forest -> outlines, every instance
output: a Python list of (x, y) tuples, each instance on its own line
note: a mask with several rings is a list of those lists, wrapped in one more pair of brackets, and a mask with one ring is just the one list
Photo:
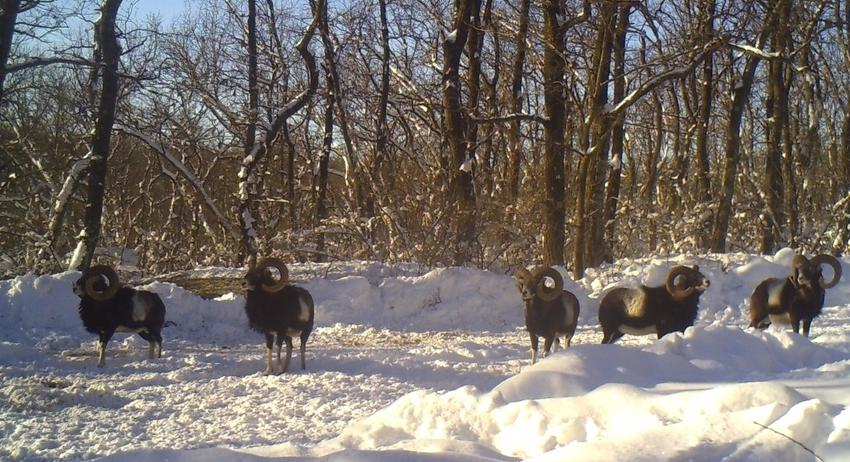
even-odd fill
[(585, 270), (619, 258), (677, 253), (774, 252), (783, 247), (843, 255), (850, 237), (850, 1), (719, 0), (337, 0), (190, 0), (176, 16), (138, 15), (134, 0), (2, 0), (0, 19), (0, 274), (44, 273), (89, 266), (94, 261), (120, 263), (156, 273), (207, 265), (241, 266), (269, 254), (291, 261), (369, 260), (502, 269), (536, 262), (564, 266), (578, 279)]

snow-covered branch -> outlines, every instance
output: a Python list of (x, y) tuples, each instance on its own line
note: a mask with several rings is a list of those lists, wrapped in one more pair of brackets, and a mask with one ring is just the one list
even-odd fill
[(651, 92), (666, 82), (681, 78), (693, 72), (695, 68), (701, 64), (705, 59), (709, 55), (722, 45), (722, 41), (716, 40), (706, 45), (687, 65), (670, 69), (654, 76), (649, 79), (623, 98), (621, 101), (614, 105), (603, 108), (602, 115), (614, 116), (618, 115), (639, 101), (642, 97)]

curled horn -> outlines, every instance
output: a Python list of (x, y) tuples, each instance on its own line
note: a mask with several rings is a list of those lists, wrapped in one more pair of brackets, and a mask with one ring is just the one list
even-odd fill
[[(119, 279), (117, 274), (111, 267), (104, 265), (95, 265), (86, 270), (83, 276), (85, 283), (85, 294), (96, 301), (105, 301), (110, 299), (115, 295), (119, 288)], [(95, 289), (95, 283), (102, 280), (105, 275), (108, 281), (107, 287), (104, 291), (100, 292)]]
[[(537, 294), (543, 301), (553, 301), (561, 297), (563, 289), (564, 283), (562, 276), (556, 269), (550, 267), (541, 273), (537, 285)], [(546, 276), (554, 280), (554, 287), (550, 288), (545, 285)]]
[(676, 297), (685, 297), (691, 295), (696, 287), (690, 286), (683, 288), (676, 286), (675, 281), (677, 277), (688, 274), (692, 269), (686, 266), (675, 266), (669, 272), (665, 283), (667, 291), (672, 295)]
[(838, 283), (842, 273), (842, 267), (839, 261), (833, 256), (825, 254), (819, 254), (811, 259), (810, 263), (813, 265), (818, 265), (829, 264), (833, 269), (834, 274), (832, 282), (826, 283), (822, 277), (819, 282), (824, 289), (828, 289), (833, 287)]
[(280, 259), (274, 258), (264, 258), (257, 265), (258, 270), (265, 273), (269, 268), (273, 268), (277, 269), (280, 275), (280, 279), (276, 282), (272, 284), (262, 284), (262, 288), (267, 292), (278, 292), (289, 283), (289, 274), (288, 269), (284, 263)]

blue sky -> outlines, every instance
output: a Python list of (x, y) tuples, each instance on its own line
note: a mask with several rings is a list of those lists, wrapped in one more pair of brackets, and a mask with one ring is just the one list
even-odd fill
[(125, 0), (122, 8), (130, 7), (132, 5), (133, 15), (138, 19), (143, 18), (152, 13), (160, 15), (163, 20), (167, 20), (174, 17), (179, 14), (187, 8), (187, 0), (141, 0), (129, 1)]

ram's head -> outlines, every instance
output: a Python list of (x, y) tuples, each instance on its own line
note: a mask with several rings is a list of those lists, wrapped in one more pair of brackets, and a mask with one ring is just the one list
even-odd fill
[[(563, 289), (563, 278), (559, 272), (552, 267), (539, 266), (530, 271), (524, 267), (519, 269), (515, 275), (517, 287), (524, 301), (530, 301), (537, 297), (545, 301), (552, 301), (561, 297)], [(547, 280), (551, 280), (551, 286), (546, 284)]]
[[(824, 289), (828, 289), (833, 287), (839, 282), (842, 272), (842, 268), (840, 262), (834, 257), (830, 255), (822, 254), (816, 256), (809, 260), (804, 256), (799, 254), (794, 257), (792, 264), (792, 270), (789, 278), (792, 284), (798, 289), (803, 288), (814, 289), (817, 285)], [(833, 270), (833, 277), (831, 281), (827, 283), (824, 279), (823, 274), (823, 265), (830, 265)]]
[(105, 301), (111, 299), (117, 292), (120, 286), (119, 278), (115, 270), (108, 266), (104, 265), (94, 265), (84, 271), (79, 279), (74, 283), (73, 288), (75, 294), (81, 298), (88, 297), (96, 301)]
[(284, 288), (289, 282), (289, 274), (288, 269), (284, 263), (279, 259), (275, 258), (265, 258), (258, 262), (254, 267), (249, 269), (244, 278), (243, 287), (247, 290), (255, 290), (260, 289), (266, 292), (272, 293), (277, 292)]
[(695, 265), (694, 267), (682, 266), (675, 266), (669, 272), (665, 282), (666, 289), (673, 297), (679, 299), (687, 297), (696, 292), (701, 294), (709, 287), (710, 283), (706, 276), (699, 271), (699, 267)]

